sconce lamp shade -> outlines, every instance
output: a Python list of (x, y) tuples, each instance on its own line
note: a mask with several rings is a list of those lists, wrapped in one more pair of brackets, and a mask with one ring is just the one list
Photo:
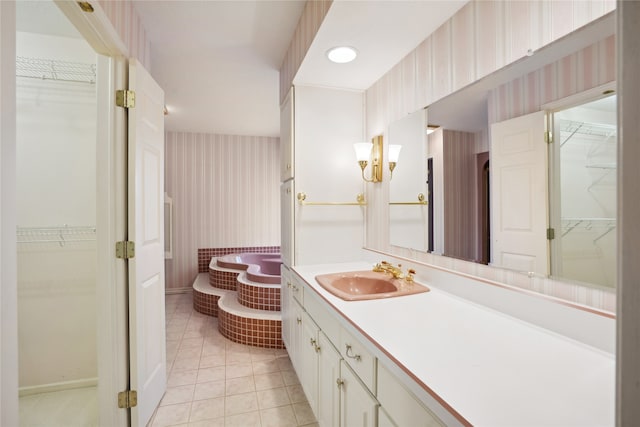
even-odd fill
[(389, 147), (389, 153), (388, 151), (389, 158), (389, 162), (397, 162), (399, 157), (400, 152), (403, 146), (395, 144), (390, 144)]
[(356, 155), (357, 161), (368, 161), (370, 158), (372, 148), (372, 144), (368, 142), (363, 142), (361, 143), (356, 143), (354, 144), (354, 148)]

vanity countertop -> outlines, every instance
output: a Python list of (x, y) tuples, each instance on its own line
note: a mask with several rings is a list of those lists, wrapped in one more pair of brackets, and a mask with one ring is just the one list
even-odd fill
[(362, 301), (343, 301), (325, 290), (315, 280), (315, 275), (371, 269), (371, 263), (353, 263), (297, 266), (292, 269), (346, 320), (370, 340), (374, 350), (395, 360), (403, 370), (416, 378), (473, 426), (582, 426), (606, 426), (615, 424), (615, 359), (613, 355), (442, 291), (434, 284), (417, 281), (431, 287), (431, 292), (385, 299)]

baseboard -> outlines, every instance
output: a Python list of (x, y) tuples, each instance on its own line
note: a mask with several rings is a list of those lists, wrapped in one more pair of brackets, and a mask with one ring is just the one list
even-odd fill
[(193, 288), (191, 287), (184, 287), (180, 288), (174, 288), (166, 289), (165, 291), (165, 295), (180, 294), (182, 294), (192, 292)]
[(46, 384), (34, 386), (20, 387), (18, 391), (20, 397), (44, 393), (54, 392), (79, 388), (96, 387), (98, 383), (98, 377), (94, 378), (90, 378), (70, 381)]

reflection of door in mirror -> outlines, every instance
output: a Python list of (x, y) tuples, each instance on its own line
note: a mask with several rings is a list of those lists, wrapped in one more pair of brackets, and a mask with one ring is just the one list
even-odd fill
[(425, 110), (420, 110), (390, 124), (388, 132), (389, 146), (394, 145), (402, 146), (398, 160), (389, 181), (389, 219), (390, 241), (392, 245), (423, 251), (427, 250), (427, 237), (428, 207), (425, 199), (427, 174), (426, 169), (427, 156), (426, 137)]
[(551, 243), (552, 264), (551, 273), (555, 276), (613, 287), (615, 283), (616, 269), (616, 165), (617, 149), (616, 126), (616, 96), (614, 95), (553, 113), (554, 133), (554, 143), (551, 149), (553, 173), (560, 178), (552, 189), (552, 203), (555, 207), (551, 212), (551, 222), (555, 232), (555, 238)]
[(491, 180), (493, 187), (491, 213), (492, 211), (492, 265), (520, 271), (548, 275), (548, 243), (546, 238), (548, 197), (547, 178), (547, 148), (543, 138), (545, 129), (545, 113), (540, 111), (491, 125)]

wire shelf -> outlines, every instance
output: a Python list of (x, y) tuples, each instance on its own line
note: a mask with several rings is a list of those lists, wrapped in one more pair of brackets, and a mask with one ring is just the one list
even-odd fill
[(16, 76), (20, 77), (35, 78), (45, 80), (51, 80), (90, 83), (95, 83), (96, 79), (96, 65), (89, 63), (72, 62), (48, 59), (32, 58), (16, 56)]
[(57, 243), (62, 247), (69, 242), (87, 242), (96, 240), (96, 227), (92, 226), (82, 226), (70, 227), (65, 225), (60, 227), (17, 227), (17, 243)]

